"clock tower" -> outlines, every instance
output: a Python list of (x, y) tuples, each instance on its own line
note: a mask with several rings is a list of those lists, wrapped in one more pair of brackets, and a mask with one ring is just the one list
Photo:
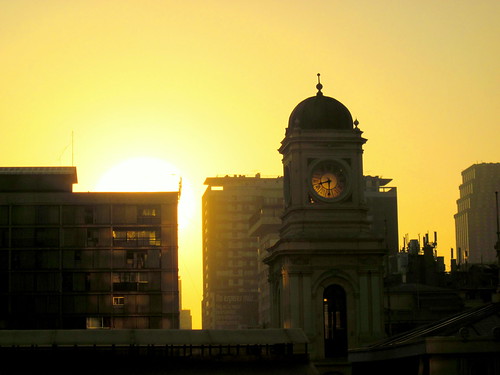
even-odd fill
[(345, 361), (349, 350), (383, 337), (383, 259), (385, 252), (382, 239), (376, 238), (371, 232), (364, 195), (362, 148), (366, 141), (348, 109), (340, 102), (323, 94), (318, 74), (317, 94), (300, 102), (291, 113), (287, 129), (279, 151), (283, 155), (285, 211), (283, 215), (279, 241), (271, 248), (265, 261), (269, 266), (269, 276), (271, 295), (271, 321), (273, 326), (283, 328), (302, 328), (309, 338), (311, 356), (313, 360), (328, 358)]

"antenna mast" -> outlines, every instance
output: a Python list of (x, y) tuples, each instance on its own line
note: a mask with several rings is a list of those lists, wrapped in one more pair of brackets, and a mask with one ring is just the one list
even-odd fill
[(182, 188), (182, 175), (179, 180), (178, 196), (178, 200), (180, 200), (181, 196)]

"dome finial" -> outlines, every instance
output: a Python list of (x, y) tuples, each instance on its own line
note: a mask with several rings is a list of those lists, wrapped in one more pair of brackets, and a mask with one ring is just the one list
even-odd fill
[(318, 78), (318, 85), (317, 83), (316, 87), (318, 90), (317, 94), (318, 96), (323, 95), (321, 91), (321, 90), (323, 87), (323, 86), (320, 81), (320, 73), (317, 74)]

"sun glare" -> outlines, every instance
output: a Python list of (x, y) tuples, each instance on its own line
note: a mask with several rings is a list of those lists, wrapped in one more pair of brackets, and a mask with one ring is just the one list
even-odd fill
[(181, 191), (178, 209), (178, 222), (180, 229), (187, 226), (194, 213), (194, 207), (191, 187), (187, 181), (183, 180), (181, 175), (177, 169), (172, 165), (164, 160), (147, 157), (139, 157), (126, 160), (108, 170), (99, 180), (94, 190), (98, 192), (160, 192)]

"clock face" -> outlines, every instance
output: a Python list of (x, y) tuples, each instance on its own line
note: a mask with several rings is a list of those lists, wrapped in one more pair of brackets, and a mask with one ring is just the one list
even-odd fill
[(326, 199), (334, 199), (340, 197), (346, 189), (347, 181), (347, 173), (345, 167), (338, 162), (331, 160), (325, 160), (320, 162), (313, 168), (311, 176), (311, 182), (313, 190), (319, 197)]

